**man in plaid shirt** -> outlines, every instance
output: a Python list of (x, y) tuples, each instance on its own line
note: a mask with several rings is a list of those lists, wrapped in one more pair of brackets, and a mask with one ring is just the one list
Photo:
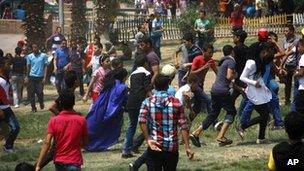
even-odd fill
[(155, 80), (155, 87), (156, 91), (154, 95), (146, 99), (142, 104), (140, 112), (139, 120), (140, 126), (142, 130), (148, 145), (147, 155), (147, 164), (148, 170), (162, 170), (162, 169), (171, 171), (176, 170), (177, 165), (179, 156), (178, 149), (178, 125), (181, 129), (182, 135), (184, 141), (185, 149), (187, 155), (191, 160), (194, 154), (191, 150), (189, 146), (189, 135), (187, 123), (184, 113), (184, 109), (179, 100), (167, 94), (167, 90), (169, 85), (169, 78), (162, 75), (158, 75)]

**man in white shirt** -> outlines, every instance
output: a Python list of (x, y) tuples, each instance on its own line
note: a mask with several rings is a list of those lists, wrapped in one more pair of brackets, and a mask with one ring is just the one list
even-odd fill
[(298, 43), (298, 52), (301, 56), (298, 64), (298, 68), (295, 75), (296, 76), (298, 77), (299, 85), (298, 89), (298, 93), (296, 94), (295, 101), (295, 110), (298, 112), (303, 114), (304, 112), (304, 39), (300, 39)]
[(14, 152), (13, 149), (14, 145), (14, 141), (15, 141), (18, 135), (20, 128), (19, 123), (14, 113), (10, 107), (9, 89), (10, 85), (8, 81), (8, 76), (7, 72), (9, 68), (8, 61), (2, 57), (0, 57), (0, 125), (2, 125), (1, 122), (6, 122), (10, 128), (10, 131), (6, 139), (6, 143), (3, 147), (3, 151), (10, 153)]

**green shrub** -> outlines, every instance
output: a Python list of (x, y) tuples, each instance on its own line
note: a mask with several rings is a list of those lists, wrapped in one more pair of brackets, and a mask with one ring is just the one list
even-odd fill
[[(190, 33), (188, 32), (195, 34), (194, 30), (194, 26), (195, 20), (199, 18), (199, 7), (194, 5), (189, 5), (191, 6), (188, 6), (186, 11), (185, 12), (181, 14), (180, 18), (177, 19), (177, 26), (180, 30), (183, 36), (186, 33)], [(207, 14), (207, 18), (210, 22), (210, 28), (214, 28), (216, 21), (215, 17), (209, 14)], [(214, 41), (213, 36), (213, 34), (209, 36), (212, 37), (206, 41), (210, 42), (209, 43)]]

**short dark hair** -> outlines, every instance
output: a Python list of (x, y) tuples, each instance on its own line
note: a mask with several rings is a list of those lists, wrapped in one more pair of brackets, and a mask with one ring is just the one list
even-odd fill
[(278, 36), (275, 32), (271, 31), (270, 31), (268, 35), (269, 37), (272, 36), (278, 38)]
[(248, 35), (247, 32), (246, 32), (243, 30), (237, 30), (233, 32), (233, 35), (237, 36), (238, 38), (239, 36), (240, 42), (244, 43)]
[(295, 32), (295, 29), (293, 25), (291, 24), (287, 24), (285, 27), (289, 29), (290, 31)]
[(17, 164), (15, 168), (15, 171), (35, 171), (35, 169), (34, 165), (24, 162), (20, 162), (22, 163)]
[(141, 24), (139, 24), (137, 27), (138, 31), (139, 30), (144, 26)]
[(111, 62), (111, 66), (114, 68), (119, 68), (117, 67), (123, 66), (123, 61), (122, 60), (118, 58), (114, 58)]
[(207, 49), (211, 49), (213, 52), (214, 48), (213, 45), (208, 43), (205, 43), (203, 47), (203, 51), (206, 52), (209, 50)]
[(192, 33), (187, 33), (183, 36), (183, 40), (190, 41), (188, 42), (194, 43), (194, 37)]
[(200, 9), (200, 13), (204, 13), (206, 16), (206, 10), (202, 9)]
[(169, 77), (165, 76), (161, 74), (160, 74), (156, 76), (154, 84), (156, 90), (159, 91), (167, 91), (167, 90), (169, 86), (170, 81)]
[(77, 78), (77, 73), (75, 71), (71, 70), (72, 71), (68, 71), (65, 73), (64, 80), (67, 88), (69, 89), (75, 86), (75, 85)]
[(145, 36), (142, 38), (142, 42), (146, 44), (149, 44), (151, 48), (153, 46), (152, 39), (149, 37)]
[(231, 45), (225, 45), (222, 50), (225, 57), (226, 56), (231, 55), (234, 49), (233, 48)]
[(103, 53), (100, 57), (99, 60), (99, 64), (102, 65), (102, 64), (106, 59), (110, 58), (108, 54)]
[(103, 46), (100, 42), (96, 42), (95, 44), (94, 42), (94, 45), (101, 49), (103, 48)]
[(18, 47), (16, 47), (15, 50), (15, 54), (19, 56), (20, 56), (21, 52), (22, 52), (22, 48)]
[(284, 120), (285, 130), (288, 135), (289, 138), (293, 140), (301, 140), (303, 138), (304, 132), (304, 118), (303, 114), (296, 112), (291, 112), (287, 114)]
[(137, 67), (141, 67), (145, 65), (148, 61), (146, 56), (143, 54), (141, 54), (137, 56), (135, 60), (135, 64)]
[(187, 82), (188, 84), (197, 83), (199, 82), (199, 79), (197, 75), (192, 73), (190, 74), (189, 74), (187, 78)]
[(58, 101), (59, 108), (64, 109), (73, 109), (73, 107), (75, 104), (75, 96), (72, 92), (68, 91), (66, 91), (62, 92), (59, 96)]

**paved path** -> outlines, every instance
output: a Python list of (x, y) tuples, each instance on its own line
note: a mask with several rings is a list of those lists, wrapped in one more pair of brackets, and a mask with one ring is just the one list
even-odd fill
[(1, 48), (4, 52), (5, 53), (10, 53), (14, 54), (14, 50), (16, 46), (18, 41), (22, 39), (24, 39), (25, 36), (22, 34), (0, 34), (0, 50)]

